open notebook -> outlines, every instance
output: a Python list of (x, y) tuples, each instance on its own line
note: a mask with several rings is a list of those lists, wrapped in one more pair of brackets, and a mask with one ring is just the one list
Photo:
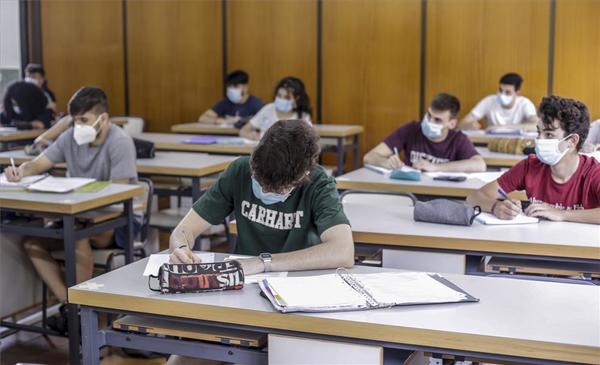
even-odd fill
[(498, 218), (492, 214), (488, 213), (482, 213), (476, 217), (476, 220), (483, 224), (488, 225), (508, 225), (525, 224), (529, 224), (538, 223), (540, 219), (533, 217), (529, 217), (522, 214), (517, 215), (514, 219), (510, 220), (504, 220)]
[(28, 190), (44, 192), (63, 193), (69, 192), (79, 188), (95, 181), (95, 179), (89, 178), (81, 178), (59, 177), (49, 176), (32, 184), (28, 186)]
[(381, 308), (402, 305), (433, 304), (463, 302), (475, 302), (479, 300), (470, 295), (441, 276), (436, 274), (417, 272), (391, 272), (371, 274), (351, 274), (344, 269), (338, 269), (335, 274), (304, 277), (268, 278), (259, 282), (260, 287), (275, 308), (281, 312), (320, 312), (343, 311)]

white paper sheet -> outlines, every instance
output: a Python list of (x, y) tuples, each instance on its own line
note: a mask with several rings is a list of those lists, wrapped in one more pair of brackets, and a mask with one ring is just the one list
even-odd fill
[(369, 164), (365, 164), (365, 168), (378, 173), (380, 174), (387, 175), (391, 174), (392, 170), (390, 169), (385, 168)]
[[(143, 276), (155, 275), (154, 276), (158, 275), (159, 268), (164, 264), (169, 262), (169, 254), (152, 254), (149, 258), (147, 264), (143, 273)], [(204, 262), (210, 263), (214, 262), (215, 258), (215, 253), (193, 253), (196, 255)]]
[(511, 220), (503, 220), (498, 218), (492, 214), (488, 213), (482, 213), (476, 217), (476, 220), (481, 223), (487, 225), (508, 225), (527, 224), (531, 224), (538, 223), (539, 219), (534, 217), (530, 217), (520, 214)]
[(14, 188), (23, 188), (28, 186), (46, 177), (46, 175), (36, 175), (23, 177), (20, 182), (9, 182), (6, 178), (5, 174), (3, 173), (1, 174), (0, 175), (0, 187), (2, 187), (7, 188), (5, 187)]
[(64, 193), (68, 192), (88, 184), (95, 181), (95, 179), (87, 178), (78, 178), (56, 177), (50, 176), (27, 187), (29, 190), (45, 192)]
[(289, 272), (267, 272), (265, 273), (261, 273), (252, 275), (248, 275), (244, 277), (245, 284), (256, 284), (260, 281), (269, 278), (276, 278), (287, 277), (288, 273)]

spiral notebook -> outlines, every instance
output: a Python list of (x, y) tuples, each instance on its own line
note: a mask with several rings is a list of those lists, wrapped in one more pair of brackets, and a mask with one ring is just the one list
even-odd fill
[(480, 301), (438, 274), (418, 272), (392, 272), (369, 274), (350, 274), (346, 269), (338, 269), (335, 274), (301, 277), (268, 278), (259, 282), (260, 288), (275, 308), (281, 312), (327, 312), (361, 310), (381, 308), (404, 305), (433, 304), (464, 302), (475, 302)]

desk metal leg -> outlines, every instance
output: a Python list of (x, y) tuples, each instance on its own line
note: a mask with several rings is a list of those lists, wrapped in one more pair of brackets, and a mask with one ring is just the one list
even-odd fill
[(344, 147), (343, 142), (344, 144), (344, 138), (337, 138), (337, 145), (336, 149), (337, 157), (336, 155), (337, 161), (337, 170), (335, 174), (335, 176), (342, 175), (344, 171), (344, 160), (345, 154)]
[(353, 165), (354, 169), (358, 169), (360, 166), (360, 157), (359, 159), (360, 148), (359, 135), (355, 135), (353, 138), (353, 147), (352, 145), (353, 151)]
[(83, 362), (84, 365), (99, 365), (99, 351), (100, 345), (99, 340), (98, 323), (97, 312), (91, 308), (83, 307), (81, 310), (82, 342)]
[[(76, 279), (75, 232), (75, 218), (71, 215), (65, 215), (63, 218), (63, 232), (65, 255), (65, 274), (66, 278), (65, 282), (67, 288), (76, 285)], [(68, 304), (68, 322), (69, 344), (69, 363), (72, 365), (78, 365), (80, 362), (79, 335), (79, 326), (78, 305)]]
[(127, 217), (128, 224), (127, 225), (127, 241), (125, 247), (125, 260), (126, 264), (133, 262), (133, 244), (134, 240), (133, 233), (133, 222), (134, 218), (133, 211), (133, 199), (130, 199), (124, 202), (124, 206), (125, 214)]

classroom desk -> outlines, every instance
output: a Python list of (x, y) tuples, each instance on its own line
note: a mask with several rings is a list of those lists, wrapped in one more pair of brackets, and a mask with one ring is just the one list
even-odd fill
[[(392, 179), (388, 176), (373, 171), (366, 168), (361, 168), (337, 177), (336, 178), (337, 188), (340, 190), (366, 190), (375, 191), (411, 193), (421, 195), (426, 195), (465, 198), (472, 192), (477, 190), (486, 184), (484, 181), (473, 178), (469, 178), (462, 182), (437, 181), (423, 173), (421, 181), (413, 181)], [(521, 200), (526, 200), (527, 198), (523, 191), (515, 193), (511, 193), (511, 197)]]
[(499, 138), (517, 138), (530, 139), (532, 140), (536, 138), (536, 136), (530, 134), (522, 135), (494, 135), (488, 134), (483, 130), (470, 130), (466, 131), (462, 131), (469, 139), (472, 143), (478, 146), (487, 146), (491, 140)]
[(40, 135), (45, 132), (45, 129), (23, 130), (17, 130), (12, 128), (0, 127), (0, 151), (4, 151), (8, 149), (11, 143), (23, 142), (27, 142), (32, 140), (36, 138)]
[(538, 224), (532, 224), (505, 226), (487, 226), (475, 221), (471, 227), (436, 224), (413, 221), (413, 207), (388, 205), (377, 207), (346, 203), (344, 210), (351, 224), (355, 243), (450, 252), (468, 254), (536, 258), (554, 261), (584, 262), (600, 265), (600, 225), (566, 222), (558, 222), (542, 221)]
[(527, 157), (527, 155), (522, 155), (492, 152), (486, 147), (476, 147), (476, 149), (483, 158), (486, 163), (488, 167), (511, 167), (515, 165), (519, 162)]
[[(136, 159), (137, 174), (149, 176), (163, 176), (181, 178), (191, 178), (192, 182), (192, 197), (194, 201), (200, 197), (201, 191), (201, 178), (210, 175), (221, 172), (226, 169), (226, 167), (238, 157), (234, 156), (212, 155), (201, 153), (174, 152), (158, 151), (153, 159)], [(0, 152), (0, 165), (9, 165), (11, 156), (17, 165), (31, 160), (35, 157), (26, 155), (23, 150), (14, 150), (12, 151)], [(66, 164), (62, 163), (57, 165), (58, 168), (66, 168)]]
[[(75, 242), (80, 239), (123, 226), (127, 226), (129, 231), (128, 238), (129, 244), (125, 246), (125, 256), (127, 264), (132, 262), (133, 256), (132, 248), (133, 242), (133, 198), (144, 193), (141, 186), (122, 184), (110, 184), (103, 189), (94, 193), (83, 193), (73, 192), (62, 194), (34, 192), (21, 190), (5, 191), (0, 191), (0, 211), (7, 211), (59, 217), (62, 221), (62, 228), (46, 228), (13, 222), (0, 222), (0, 228), (2, 232), (19, 234), (23, 235), (64, 240), (65, 260), (65, 282), (68, 287), (75, 285), (76, 281), (75, 262)], [(80, 214), (122, 202), (124, 206), (124, 214), (119, 217), (83, 228), (76, 227), (75, 220)], [(76, 306), (71, 305), (69, 309), (69, 342), (70, 364), (79, 364), (79, 319)], [(28, 327), (3, 321), (0, 325), (6, 327), (24, 330), (32, 330)]]
[[(322, 140), (324, 149), (334, 148), (337, 156), (337, 169), (342, 173), (344, 169), (344, 155), (346, 150), (351, 150), (354, 154), (354, 158), (353, 163), (354, 169), (358, 168), (360, 163), (359, 157), (360, 141), (359, 137), (365, 129), (359, 125), (318, 124), (313, 124)], [(232, 136), (239, 134), (239, 129), (225, 125), (217, 125), (201, 123), (186, 123), (182, 124), (177, 124), (172, 126), (171, 131), (177, 133), (228, 135)]]
[[(177, 323), (184, 323), (265, 333), (285, 334), (295, 336), (381, 346), (392, 349), (418, 350), (461, 356), (475, 356), (492, 360), (522, 362), (536, 364), (598, 363), (600, 356), (600, 319), (598, 312), (600, 301), (600, 287), (593, 286), (459, 275), (443, 275), (449, 280), (481, 300), (477, 303), (464, 303), (394, 307), (386, 309), (330, 313), (302, 313), (284, 314), (276, 312), (268, 301), (259, 296), (259, 287), (249, 283), (242, 290), (196, 294), (165, 295), (149, 291), (147, 278), (141, 275), (147, 258), (92, 279), (69, 289), (69, 301), (81, 306), (83, 356), (85, 365), (98, 364), (100, 347), (107, 345), (197, 356), (211, 354), (214, 359), (236, 363), (261, 364), (251, 349), (122, 332), (111, 329), (98, 329), (98, 312), (130, 314), (145, 318), (159, 318)], [(350, 272), (378, 272), (395, 270), (356, 266)], [(291, 272), (290, 276), (331, 273), (331, 271)]]

